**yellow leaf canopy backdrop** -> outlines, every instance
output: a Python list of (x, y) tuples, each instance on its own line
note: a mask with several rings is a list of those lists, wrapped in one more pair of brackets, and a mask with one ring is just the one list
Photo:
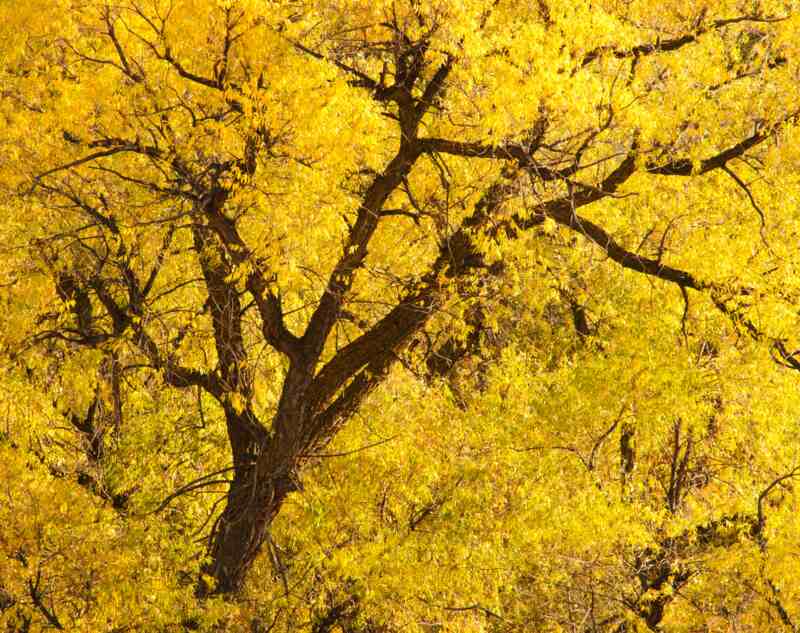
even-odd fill
[(0, 446), (0, 619), (9, 631), (241, 630), (385, 633), (397, 631), (796, 631), (800, 621), (796, 476), (800, 476), (800, 255), (800, 131), (800, 16), (794, 1), (516, 1), (64, 0), (0, 1), (0, 159), (2, 354)]

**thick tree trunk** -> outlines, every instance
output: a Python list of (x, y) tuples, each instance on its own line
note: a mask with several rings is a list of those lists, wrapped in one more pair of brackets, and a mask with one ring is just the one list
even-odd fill
[(234, 461), (234, 476), (229, 489), (225, 508), (216, 523), (210, 537), (209, 562), (203, 566), (196, 591), (198, 597), (235, 594), (241, 590), (247, 573), (258, 555), (265, 540), (268, 529), (288, 494), (299, 488), (295, 476), (296, 454), (279, 435), (269, 435), (250, 412), (240, 414), (225, 410)]
[(234, 594), (241, 589), (247, 572), (256, 558), (265, 539), (267, 530), (289, 490), (277, 482), (255, 476), (256, 468), (238, 473), (230, 487), (226, 507), (219, 519), (214, 531), (209, 563), (204, 566), (197, 592), (200, 597), (216, 594)]

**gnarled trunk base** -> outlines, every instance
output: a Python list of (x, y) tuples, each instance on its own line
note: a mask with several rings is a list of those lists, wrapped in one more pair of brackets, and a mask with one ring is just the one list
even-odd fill
[(228, 492), (225, 508), (215, 524), (210, 537), (209, 560), (202, 568), (196, 591), (198, 597), (235, 594), (241, 590), (247, 573), (258, 555), (266, 537), (268, 529), (288, 494), (298, 488), (294, 473), (294, 456), (279, 450), (279, 443), (272, 437), (253, 432), (254, 428), (246, 416), (228, 414), (228, 428), (234, 455), (234, 476)]

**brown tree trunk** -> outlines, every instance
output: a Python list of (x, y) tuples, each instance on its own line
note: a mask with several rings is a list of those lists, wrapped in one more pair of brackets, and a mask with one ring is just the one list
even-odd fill
[(234, 459), (234, 475), (229, 488), (225, 508), (217, 520), (210, 536), (209, 561), (203, 567), (196, 591), (198, 597), (235, 594), (241, 590), (247, 573), (258, 555), (266, 537), (268, 529), (288, 494), (299, 487), (295, 476), (296, 454), (278, 434), (269, 435), (251, 412), (238, 413), (226, 408), (226, 418)]

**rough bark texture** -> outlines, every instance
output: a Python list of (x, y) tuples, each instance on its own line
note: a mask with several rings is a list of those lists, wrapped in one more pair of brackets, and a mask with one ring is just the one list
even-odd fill
[(269, 524), (277, 514), (286, 495), (296, 488), (296, 480), (292, 478), (290, 465), (280, 466), (283, 456), (276, 454), (277, 443), (265, 436), (257, 437), (245, 430), (249, 426), (234, 411), (228, 414), (228, 424), (234, 458), (234, 475), (229, 488), (225, 509), (218, 519), (212, 535), (213, 540), (209, 549), (210, 562), (202, 569), (205, 576), (199, 584), (197, 590), (198, 595), (205, 596), (214, 593), (228, 594), (237, 592), (241, 589), (248, 570), (257, 556), (264, 541)]

